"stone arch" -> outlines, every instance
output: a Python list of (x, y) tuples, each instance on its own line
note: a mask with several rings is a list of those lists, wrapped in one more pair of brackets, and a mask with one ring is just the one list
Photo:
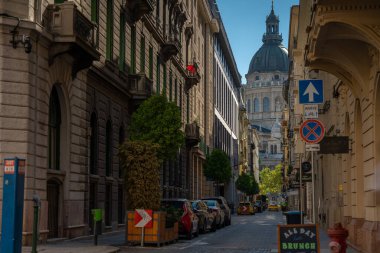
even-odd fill
[(308, 52), (308, 65), (313, 69), (318, 69), (326, 71), (336, 76), (347, 83), (352, 89), (358, 98), (362, 92), (364, 97), (368, 96), (370, 88), (369, 85), (370, 72), (372, 61), (371, 50), (379, 46), (377, 42), (372, 42), (367, 33), (360, 26), (343, 21), (330, 20), (328, 21), (323, 21), (321, 26), (316, 27), (312, 34), (310, 49)]
[(354, 129), (355, 133), (354, 151), (355, 155), (354, 172), (355, 172), (354, 177), (352, 181), (354, 183), (355, 199), (354, 203), (355, 207), (355, 218), (364, 218), (364, 184), (363, 161), (363, 135), (362, 113), (360, 101), (357, 99), (355, 103)]

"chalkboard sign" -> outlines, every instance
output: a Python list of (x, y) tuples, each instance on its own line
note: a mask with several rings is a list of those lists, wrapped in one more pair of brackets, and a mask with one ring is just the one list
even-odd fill
[(278, 253), (319, 253), (320, 251), (319, 238), (319, 234), (318, 225), (312, 224), (293, 224), (289, 225), (278, 225)]

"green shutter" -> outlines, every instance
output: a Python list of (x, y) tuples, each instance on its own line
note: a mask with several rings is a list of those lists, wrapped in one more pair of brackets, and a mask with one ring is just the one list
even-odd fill
[(177, 85), (178, 87), (178, 82), (177, 78), (175, 78), (174, 91), (174, 100), (177, 105), (178, 88)]
[(98, 17), (99, 19), (98, 11), (99, 7), (98, 9), (99, 4), (98, 6), (98, 0), (91, 0), (91, 21), (92, 21), (97, 24), (98, 24), (99, 20)]
[(164, 63), (163, 66), (163, 91), (162, 89), (163, 94), (166, 98), (167, 95), (166, 93), (167, 79), (167, 74), (166, 63)]
[(156, 75), (156, 90), (157, 94), (160, 94), (160, 61), (159, 56), (157, 56)]
[(143, 36), (141, 37), (140, 54), (140, 64), (141, 72), (145, 73), (145, 37)]
[(125, 33), (125, 25), (126, 19), (125, 21), (125, 16), (124, 12), (121, 12), (120, 15), (120, 44), (119, 63), (119, 68), (121, 71), (125, 71), (125, 42), (126, 38)]
[(169, 100), (172, 101), (172, 85), (173, 85), (172, 83), (173, 79), (172, 81), (173, 77), (172, 72), (170, 69), (169, 76)]
[(108, 60), (112, 60), (113, 58), (113, 0), (107, 0), (107, 8), (106, 27), (106, 59)]
[(134, 74), (135, 72), (136, 74), (136, 28), (137, 27), (133, 26), (131, 28), (131, 66), (130, 73)]
[(149, 78), (153, 80), (153, 48), (151, 45), (149, 48)]
[(66, 0), (54, 0), (55, 5), (56, 4), (62, 3)]

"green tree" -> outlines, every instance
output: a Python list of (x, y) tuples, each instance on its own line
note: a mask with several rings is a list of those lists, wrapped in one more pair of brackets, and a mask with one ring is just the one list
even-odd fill
[(132, 210), (139, 208), (144, 209), (148, 209), (159, 210), (160, 204), (160, 162), (157, 156), (158, 145), (145, 141), (128, 141), (120, 146), (119, 153), (121, 159), (121, 163), (124, 174), (125, 182), (126, 198), (128, 199), (127, 204), (127, 209)]
[(214, 149), (211, 153), (210, 155), (207, 155), (206, 160), (204, 167), (204, 175), (208, 178), (219, 183), (225, 183), (229, 181), (232, 175), (231, 170), (230, 160), (227, 154), (223, 151), (219, 149)]
[(274, 194), (275, 193), (280, 193), (282, 188), (282, 173), (281, 168), (282, 170), (282, 165), (280, 164), (275, 166), (275, 169), (271, 170), (269, 167), (263, 169), (260, 173), (260, 193), (264, 195), (270, 193)]
[(246, 194), (247, 194), (251, 191), (252, 187), (252, 180), (251, 176), (245, 173), (242, 173), (238, 178), (236, 182), (236, 188), (240, 191)]
[(240, 175), (239, 176), (236, 182), (236, 188), (242, 192), (248, 195), (254, 195), (259, 193), (259, 186), (254, 176), (255, 175), (251, 175), (244, 173)]
[(181, 120), (181, 111), (175, 103), (167, 101), (166, 97), (162, 95), (154, 95), (142, 103), (134, 114), (132, 115), (131, 124), (129, 128), (130, 140), (138, 140), (149, 141), (159, 145), (157, 152), (159, 159), (166, 160), (172, 158), (177, 154), (178, 150), (184, 143), (184, 135), (181, 129), (182, 125)]

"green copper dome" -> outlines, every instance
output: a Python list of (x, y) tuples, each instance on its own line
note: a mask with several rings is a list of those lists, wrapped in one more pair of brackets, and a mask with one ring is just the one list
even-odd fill
[(286, 48), (282, 44), (282, 36), (279, 32), (279, 17), (275, 15), (272, 5), (272, 9), (266, 20), (266, 32), (263, 36), (262, 40), (264, 44), (261, 47), (254, 55), (250, 63), (249, 67), (248, 74), (255, 72), (271, 72), (276, 71), (287, 72), (289, 67), (288, 52)]

